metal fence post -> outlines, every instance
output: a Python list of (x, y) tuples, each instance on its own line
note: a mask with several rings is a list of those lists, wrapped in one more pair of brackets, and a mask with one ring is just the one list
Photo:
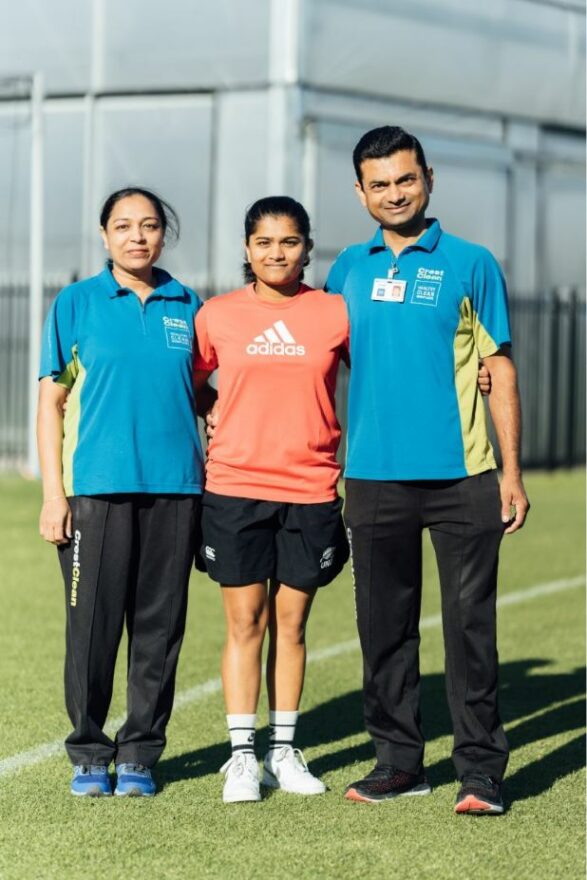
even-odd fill
[(31, 150), (30, 239), (30, 285), (29, 308), (28, 409), (27, 451), (27, 469), (30, 475), (38, 475), (39, 470), (36, 441), (36, 416), (38, 393), (38, 374), (40, 357), (43, 309), (43, 168), (43, 75), (37, 72), (32, 78), (31, 99), (31, 132), (32, 146)]
[(578, 346), (577, 342), (579, 317), (578, 312), (578, 298), (576, 290), (572, 290), (568, 305), (568, 337), (567, 386), (566, 390), (567, 402), (566, 445), (566, 467), (572, 467), (575, 463), (575, 444), (577, 409), (577, 378), (579, 366), (577, 361)]
[(557, 292), (553, 291), (551, 302), (550, 350), (549, 354), (550, 360), (549, 393), (548, 397), (549, 413), (549, 423), (547, 457), (547, 467), (552, 470), (557, 466), (557, 446), (558, 424), (558, 399), (560, 367), (559, 359), (560, 355), (560, 302)]

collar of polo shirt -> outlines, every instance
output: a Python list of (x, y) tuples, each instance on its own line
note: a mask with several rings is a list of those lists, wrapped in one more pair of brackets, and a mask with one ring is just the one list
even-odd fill
[[(427, 227), (426, 231), (420, 239), (409, 247), (423, 250), (429, 252), (433, 251), (437, 244), (442, 232), (438, 219), (430, 218), (427, 222)], [(374, 253), (381, 250), (385, 250), (387, 246), (384, 240), (382, 227), (379, 226), (375, 234), (368, 244), (368, 249), (369, 253)]]
[[(166, 271), (157, 267), (153, 267), (153, 272), (156, 283), (156, 295), (163, 298), (170, 299), (184, 298), (185, 292), (181, 284)], [(101, 282), (105, 287), (110, 298), (114, 298), (122, 294), (126, 294), (129, 292), (128, 288), (121, 287), (117, 282), (112, 272), (112, 260), (107, 260), (104, 268), (99, 277)]]

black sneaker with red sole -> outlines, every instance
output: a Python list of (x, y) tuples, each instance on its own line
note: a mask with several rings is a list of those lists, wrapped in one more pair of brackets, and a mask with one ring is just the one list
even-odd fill
[(384, 765), (378, 764), (365, 778), (351, 784), (347, 788), (345, 792), (345, 798), (356, 802), (377, 803), (405, 796), (427, 795), (431, 793), (431, 788), (424, 774), (412, 774), (390, 765)]
[(458, 793), (454, 811), (459, 814), (466, 813), (477, 815), (496, 815), (504, 813), (504, 806), (501, 793), (501, 784), (490, 776), (479, 772), (472, 772), (464, 775), (461, 781), (461, 787)]

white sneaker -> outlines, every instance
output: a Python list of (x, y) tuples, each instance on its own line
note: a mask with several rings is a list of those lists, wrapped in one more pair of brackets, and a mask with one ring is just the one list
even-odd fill
[(312, 795), (326, 793), (326, 787), (322, 781), (311, 774), (301, 751), (288, 745), (286, 745), (269, 751), (265, 757), (263, 765), (263, 773), (262, 784), (268, 787), (296, 794)]
[(250, 752), (237, 751), (231, 757), (220, 769), (220, 773), (225, 773), (225, 781), (223, 791), (223, 802), (229, 803), (261, 800), (258, 763), (255, 755)]

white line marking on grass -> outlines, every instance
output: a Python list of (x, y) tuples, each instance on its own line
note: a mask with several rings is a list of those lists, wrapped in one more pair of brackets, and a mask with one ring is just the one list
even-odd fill
[(524, 590), (508, 593), (498, 598), (497, 603), (498, 607), (517, 603), (537, 597), (554, 594), (564, 590), (573, 588), (584, 585), (586, 580), (584, 574), (573, 578), (566, 578), (533, 586)]
[[(63, 740), (59, 739), (16, 754), (0, 761), (0, 777), (8, 776), (22, 769), (63, 754)], [(536, 598), (579, 587), (585, 583), (584, 575), (571, 578), (565, 578), (537, 585), (500, 596), (497, 601), (498, 607), (517, 604)], [(174, 711), (187, 707), (221, 690), (221, 678), (214, 678), (176, 694), (174, 702)], [(356, 638), (308, 652), (307, 662), (317, 662), (341, 655), (358, 649), (359, 643)], [(439, 626), (442, 621), (441, 614), (424, 617), (420, 622), (420, 629), (427, 629)], [(123, 723), (126, 716), (120, 716), (109, 721), (106, 727), (107, 732), (114, 733)]]
[(21, 769), (41, 762), (50, 758), (58, 756), (63, 754), (63, 740), (57, 740), (17, 754), (2, 760), (0, 763), (0, 777), (9, 775)]

